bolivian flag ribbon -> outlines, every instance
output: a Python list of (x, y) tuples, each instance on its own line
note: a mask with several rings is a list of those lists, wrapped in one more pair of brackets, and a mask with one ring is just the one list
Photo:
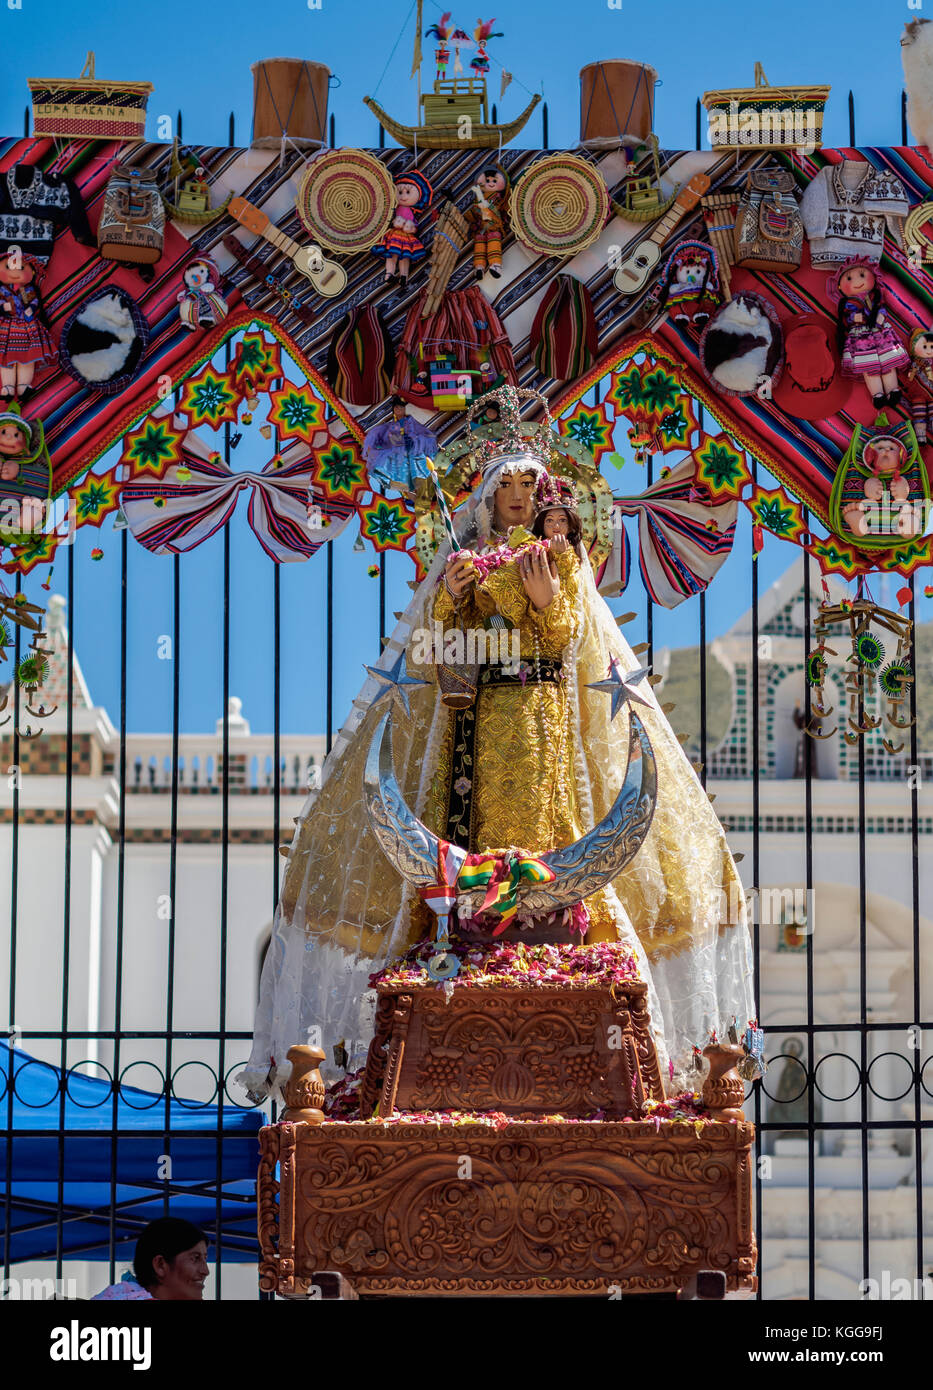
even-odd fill
[(521, 882), (551, 882), (556, 874), (539, 858), (514, 854), (495, 855), (491, 853), (469, 854), (458, 875), (457, 884), (460, 889), (473, 889), (486, 886), (486, 893), (479, 912), (492, 911), (502, 919), (492, 934), (497, 937), (507, 927), (517, 911), (517, 890)]

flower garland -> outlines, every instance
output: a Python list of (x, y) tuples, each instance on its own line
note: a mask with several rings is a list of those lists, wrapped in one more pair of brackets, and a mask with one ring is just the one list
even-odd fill
[[(446, 984), (456, 989), (467, 987), (546, 987), (556, 985), (573, 989), (603, 987), (638, 979), (637, 964), (631, 951), (620, 942), (603, 942), (590, 945), (502, 943), (485, 949), (453, 941), (447, 949), (460, 961), (460, 973)], [(433, 985), (425, 966), (436, 948), (434, 941), (426, 940), (412, 947), (399, 960), (370, 976), (370, 987), (396, 988)]]

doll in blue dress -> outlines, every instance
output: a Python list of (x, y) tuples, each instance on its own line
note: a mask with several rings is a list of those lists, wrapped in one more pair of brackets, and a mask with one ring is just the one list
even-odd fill
[(417, 478), (428, 478), (427, 459), (433, 460), (437, 447), (437, 441), (433, 433), (415, 419), (407, 416), (404, 399), (396, 396), (392, 402), (392, 419), (371, 429), (364, 438), (363, 453), (371, 479), (383, 489), (393, 488), (404, 496), (414, 496)]

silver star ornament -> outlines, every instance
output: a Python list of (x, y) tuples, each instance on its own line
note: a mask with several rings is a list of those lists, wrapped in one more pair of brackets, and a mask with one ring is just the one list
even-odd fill
[(619, 672), (616, 658), (612, 658), (610, 664), (610, 676), (602, 681), (588, 684), (587, 688), (595, 689), (611, 696), (611, 713), (610, 718), (614, 719), (619, 711), (627, 701), (631, 700), (651, 708), (651, 702), (634, 688), (650, 674), (650, 667), (636, 668), (622, 677)]
[(384, 669), (368, 665), (364, 666), (367, 673), (379, 682), (382, 687), (372, 700), (373, 705), (388, 696), (400, 706), (407, 718), (411, 717), (409, 694), (410, 688), (427, 685), (428, 682), (408, 676), (405, 671), (405, 654), (401, 651), (392, 665)]

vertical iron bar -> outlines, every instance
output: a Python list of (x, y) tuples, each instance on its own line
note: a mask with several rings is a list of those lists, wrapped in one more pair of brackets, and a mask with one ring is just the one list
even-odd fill
[(378, 147), (381, 149), (385, 149), (385, 131), (380, 122), (379, 127), (379, 143)]
[(855, 148), (855, 114), (854, 95), (851, 89), (848, 94), (848, 112), (849, 134), (849, 146)]
[(902, 146), (908, 146), (907, 96), (906, 92), (902, 88), (900, 102), (901, 128), (901, 142)]
[(121, 534), (120, 659), (119, 793), (116, 927), (114, 1003), (113, 1097), (111, 1126), (110, 1207), (109, 1240), (110, 1282), (115, 1282), (115, 1262), (118, 1140), (122, 1013), (122, 993), (125, 893), (127, 734), (127, 652), (128, 568), (128, 532), (125, 528)]
[[(6, 1098), (4, 1221), (4, 1252), (3, 1271), (5, 1280), (9, 1278), (12, 1228), (13, 1140), (13, 1100), (15, 1084), (15, 1057), (16, 993), (18, 930), (19, 817), (20, 811), (20, 688), (17, 680), (12, 680), (13, 719), (11, 742), (14, 775), (12, 805), (10, 920), (10, 970), (8, 1004), (9, 1049), (8, 1060), (9, 1071)], [(14, 670), (18, 669), (21, 658), (22, 628), (17, 622), (14, 626)], [(22, 575), (17, 571), (15, 583), (15, 593), (20, 594), (22, 587)]]
[[(707, 721), (708, 714), (707, 701), (707, 626), (706, 593), (705, 587), (699, 594), (699, 685), (700, 707), (700, 781), (705, 791), (707, 784), (707, 766), (708, 754)], [(697, 98), (695, 118), (696, 123), (695, 134), (696, 148), (699, 152), (701, 145), (701, 102)], [(705, 413), (703, 405), (698, 402), (698, 420), (701, 432), (704, 428), (704, 419)]]
[[(750, 689), (746, 692), (745, 732), (747, 745), (749, 709), (751, 713), (752, 737), (751, 775), (752, 779), (752, 885), (754, 892), (752, 900), (752, 927), (753, 969), (756, 1018), (761, 1019), (760, 974), (760, 914), (758, 910), (760, 881), (760, 770), (759, 651), (759, 611), (758, 562), (754, 548), (754, 531), (751, 540), (751, 630), (752, 652)], [(763, 1256), (762, 1208), (763, 1204), (762, 1179), (760, 1172), (756, 1176), (756, 1207), (755, 1228), (758, 1233), (758, 1286), (756, 1297), (759, 1302), (763, 1297), (761, 1269)], [(753, 1087), (754, 1101), (754, 1122), (759, 1136), (761, 1120), (761, 1085)], [(757, 460), (751, 455), (751, 469), (753, 488), (757, 488)]]
[(381, 654), (386, 633), (386, 565), (389, 551), (384, 551), (380, 558), (379, 587), (379, 640), (377, 650), (377, 660)]
[(702, 111), (703, 109), (701, 99), (697, 97), (695, 111), (695, 147), (698, 152), (701, 148), (702, 138)]
[[(654, 675), (654, 639), (653, 602), (650, 593), (646, 587), (645, 591), (646, 597), (646, 632), (647, 650), (645, 656), (645, 664)], [(653, 480), (653, 455), (649, 452), (646, 457), (646, 469), (647, 487), (650, 488)]]
[(548, 108), (547, 102), (542, 102), (542, 149), (548, 150)]
[[(165, 1046), (165, 1122), (164, 1153), (171, 1158), (171, 1080), (173, 1072), (174, 1006), (174, 981), (176, 934), (177, 853), (178, 843), (180, 679), (180, 555), (173, 556), (173, 601), (172, 646), (173, 677), (169, 874), (169, 909), (167, 955), (166, 1029)], [(167, 1180), (163, 1197), (163, 1215), (169, 1215), (170, 1186)]]
[[(805, 877), (807, 912), (806, 967), (807, 1050), (808, 1066), (807, 1087), (808, 1109), (808, 1297), (811, 1302), (816, 1299), (815, 1280), (815, 1099), (813, 1079), (815, 1075), (814, 998), (813, 923), (810, 918), (813, 877), (812, 800), (812, 766), (814, 746), (808, 732), (811, 716), (811, 686), (804, 680), (804, 731), (798, 731), (804, 742), (805, 778)], [(810, 554), (803, 550), (804, 630), (804, 670), (810, 643), (811, 588), (810, 583)], [(809, 520), (808, 510), (803, 507), (802, 514), (805, 528)]]
[(331, 113), (329, 119), (329, 143), (331, 148), (336, 148), (335, 125), (335, 117), (333, 113)]
[[(862, 1252), (862, 1279), (868, 1279), (870, 1260), (869, 1206), (868, 1184), (869, 1180), (867, 1066), (867, 916), (866, 811), (866, 777), (864, 735), (860, 735), (858, 742), (858, 803), (859, 825), (858, 839), (859, 857), (859, 967), (860, 1033), (860, 1101)], [(864, 687), (860, 680), (858, 702), (858, 721), (861, 726), (865, 723)]]
[(235, 146), (235, 113), (231, 110), (228, 120), (228, 145), (231, 147)]
[[(228, 915), (230, 738), (229, 734), (230, 622), (230, 528), (228, 524), (223, 529), (223, 663), (222, 789), (220, 920), (220, 971), (218, 1043), (215, 1223), (215, 1300), (220, 1301), (222, 1294), (223, 1126), (224, 1081), (226, 1069), (226, 1018)], [(224, 454), (226, 465), (230, 467), (230, 425), (228, 421), (224, 427)], [(230, 341), (225, 344), (225, 360), (228, 369), (230, 361)]]
[(177, 120), (177, 137), (180, 143), (183, 137), (183, 125), (182, 112), (179, 108), (177, 112), (176, 122)]
[(30, 133), (30, 116), (31, 114), (29, 104), (24, 109), (24, 129), (23, 131), (24, 137), (28, 137)]
[(73, 754), (74, 748), (73, 705), (74, 601), (74, 545), (68, 547), (67, 570), (67, 615), (68, 625), (66, 691), (66, 766), (64, 816), (63, 926), (60, 1071), (57, 1195), (58, 1207), (56, 1215), (56, 1279), (62, 1279), (64, 1224), (64, 1180), (66, 1152), (65, 1113), (68, 1077), (67, 1041), (70, 994), (72, 824), (73, 792)]
[[(918, 790), (919, 768), (917, 721), (917, 685), (916, 678), (909, 685), (910, 714), (912, 719), (910, 734), (910, 764), (913, 769), (910, 791), (911, 817), (911, 885), (913, 979), (913, 1022), (919, 1027), (921, 1019), (921, 953), (919, 867), (920, 863)], [(922, 1289), (926, 1266), (924, 1259), (923, 1202), (923, 1147), (920, 1046), (917, 1038), (917, 1061), (914, 1068), (914, 1143), (915, 1153), (914, 1176), (916, 1201), (917, 1287)], [(909, 581), (911, 595), (907, 614), (914, 625), (916, 621), (915, 602), (915, 578), (912, 574)], [(917, 672), (916, 626), (911, 630), (914, 649), (909, 659)]]
[(333, 542), (328, 542), (325, 547), (326, 553), (326, 598), (325, 602), (326, 646), (326, 753), (331, 751), (333, 736)]

